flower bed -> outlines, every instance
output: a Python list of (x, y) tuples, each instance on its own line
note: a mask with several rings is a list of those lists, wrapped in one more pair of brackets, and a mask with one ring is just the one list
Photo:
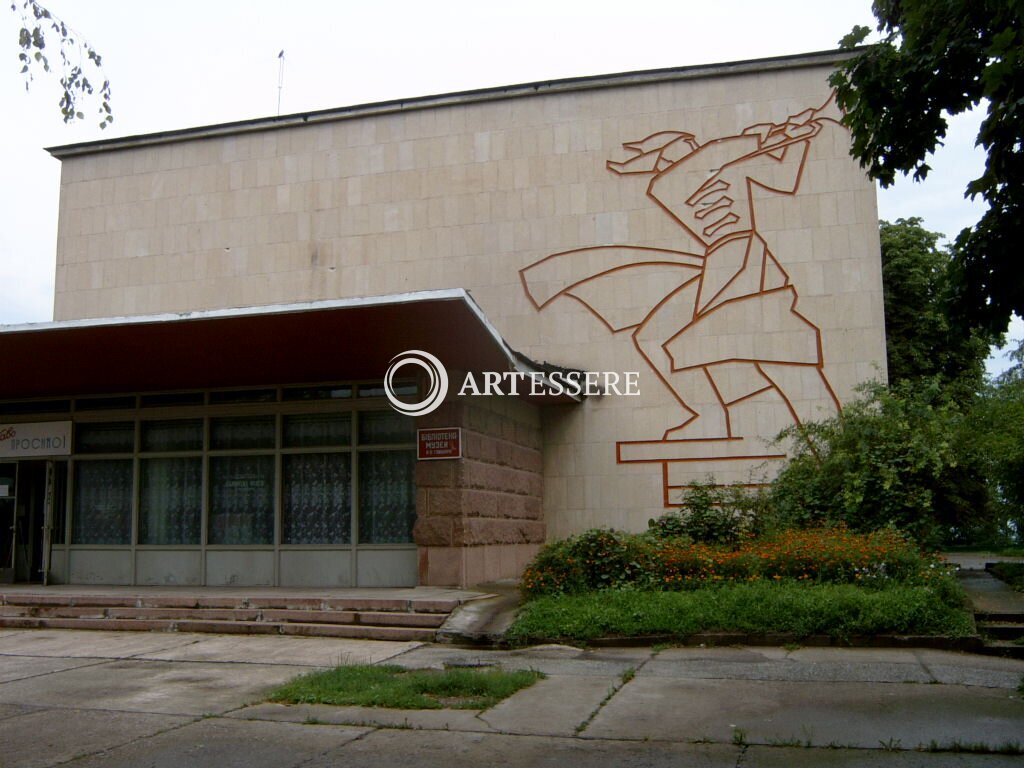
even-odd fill
[(768, 581), (876, 585), (895, 583), (927, 585), (947, 581), (948, 571), (935, 556), (923, 554), (912, 541), (896, 531), (887, 529), (865, 534), (853, 533), (841, 527), (786, 531), (758, 538), (748, 538), (735, 546), (692, 543), (684, 539), (666, 539), (602, 530), (589, 531), (573, 538), (547, 545), (523, 574), (522, 589), (527, 598), (553, 594), (573, 594), (602, 589), (628, 587), (658, 591), (692, 589), (715, 584)]

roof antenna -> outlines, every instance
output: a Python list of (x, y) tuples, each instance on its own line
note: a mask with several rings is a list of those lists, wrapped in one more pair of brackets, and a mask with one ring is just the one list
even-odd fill
[(283, 86), (285, 55), (283, 48), (279, 53), (278, 57), (279, 61), (279, 73), (278, 92), (277, 115), (280, 116), (281, 112), (281, 97)]

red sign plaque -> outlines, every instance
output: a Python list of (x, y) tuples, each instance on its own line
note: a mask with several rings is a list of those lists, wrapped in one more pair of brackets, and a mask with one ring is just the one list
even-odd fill
[(461, 428), (450, 427), (445, 428), (421, 429), (417, 430), (418, 441), (418, 460), (456, 459), (461, 458)]

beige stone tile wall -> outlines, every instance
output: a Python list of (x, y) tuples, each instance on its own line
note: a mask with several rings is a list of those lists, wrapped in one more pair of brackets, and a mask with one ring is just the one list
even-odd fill
[[(545, 512), (550, 536), (598, 524), (638, 528), (685, 484), (710, 472), (722, 479), (750, 481), (764, 462), (738, 456), (771, 454), (764, 442), (798, 413), (828, 413), (830, 405), (808, 369), (780, 369), (791, 403), (770, 390), (730, 407), (732, 432), (746, 439), (746, 454), (731, 444), (714, 444), (737, 455), (721, 461), (693, 461), (698, 443), (669, 446), (677, 462), (620, 463), (617, 443), (661, 439), (687, 416), (669, 387), (642, 357), (628, 330), (615, 333), (580, 302), (561, 295), (539, 312), (524, 289), (519, 271), (558, 251), (620, 244), (698, 253), (702, 246), (646, 194), (649, 176), (612, 174), (605, 161), (626, 159), (621, 144), (661, 131), (687, 131), (703, 142), (737, 134), (756, 123), (777, 123), (826, 101), (828, 68), (809, 68), (613, 87), (417, 110), (262, 132), (103, 152), (65, 160), (62, 173), (55, 315), (58, 320), (259, 305), (454, 287), (467, 288), (512, 347), (536, 359), (589, 370), (640, 371), (640, 396), (592, 398), (579, 406), (545, 410)], [(798, 312), (821, 331), (825, 376), (841, 401), (850, 398), (857, 382), (884, 375), (884, 330), (874, 187), (849, 157), (847, 132), (835, 126), (811, 140), (799, 188), (792, 196), (751, 188), (758, 231), (799, 294)], [(695, 332), (686, 352), (715, 357), (743, 345), (797, 350), (807, 338), (784, 339), (785, 311), (752, 303), (732, 306), (728, 328)], [(679, 282), (680, 267), (655, 266), (617, 272), (614, 280), (596, 281), (578, 292), (613, 319), (642, 315)], [(749, 365), (716, 368), (716, 385), (738, 398), (757, 375)], [(703, 418), (675, 438), (722, 437), (711, 419)], [(666, 335), (688, 322), (683, 310), (660, 317)], [(705, 380), (682, 386), (696, 402), (711, 397)], [(572, 281), (573, 268), (558, 266), (551, 280)]]

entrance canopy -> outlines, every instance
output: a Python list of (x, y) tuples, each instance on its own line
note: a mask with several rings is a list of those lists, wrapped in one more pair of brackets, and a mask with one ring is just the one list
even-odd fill
[[(318, 382), (382, 378), (392, 358), (407, 350), (424, 350), (438, 357), (449, 371), (547, 372), (551, 367), (538, 365), (512, 350), (464, 289), (449, 289), (375, 297), (161, 315), (68, 321), (0, 327), (0, 399), (26, 398)], [(570, 399), (545, 397), (548, 402)]]

